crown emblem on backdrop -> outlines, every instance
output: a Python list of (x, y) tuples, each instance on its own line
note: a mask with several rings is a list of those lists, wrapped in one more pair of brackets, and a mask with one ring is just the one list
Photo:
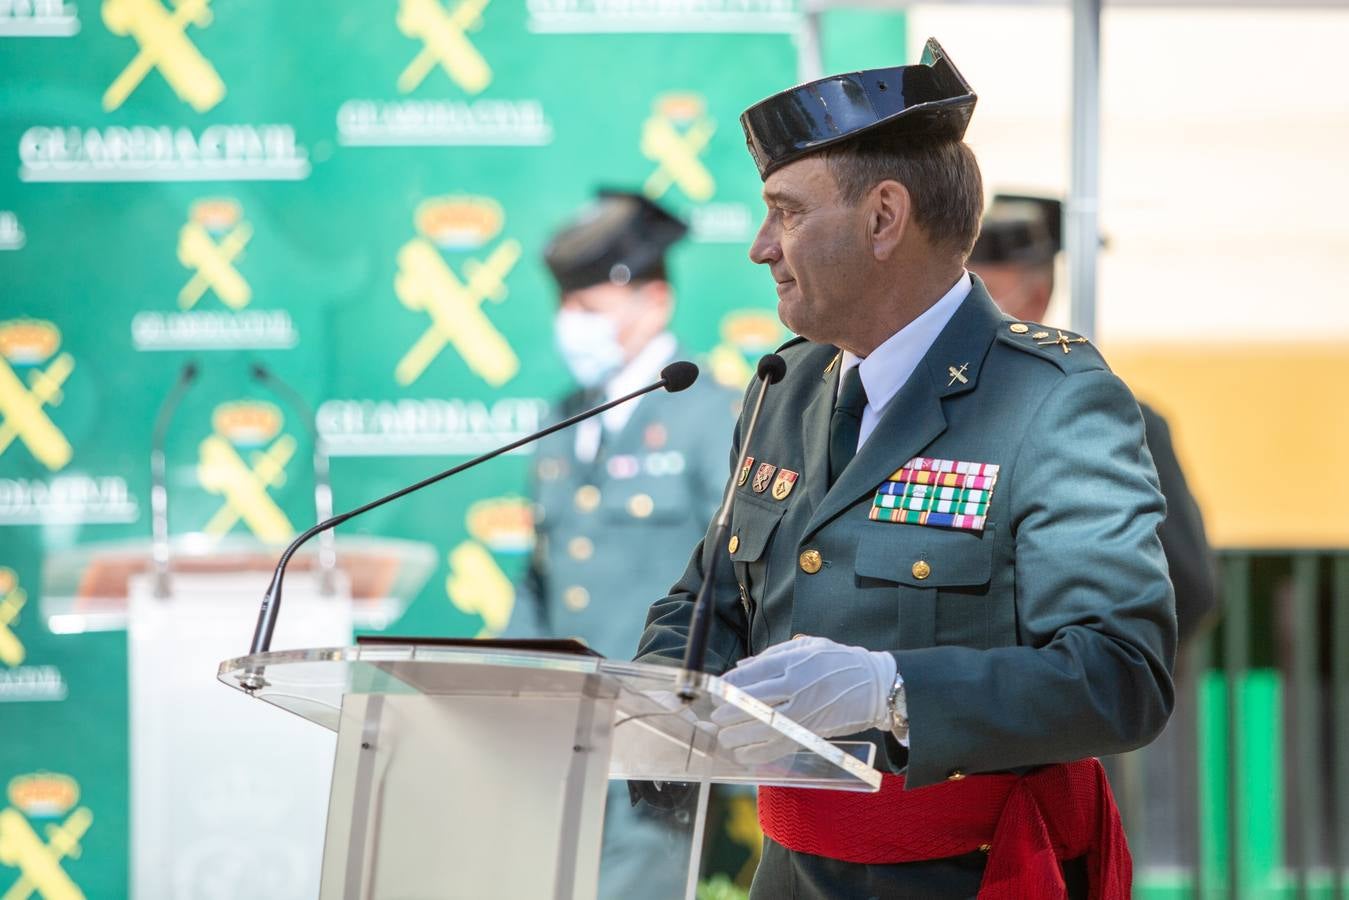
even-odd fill
[(242, 208), (239, 202), (231, 198), (207, 198), (195, 202), (190, 209), (190, 219), (214, 234), (226, 232), (242, 220)]
[(13, 363), (20, 365), (31, 365), (43, 362), (57, 350), (61, 342), (60, 332), (55, 325), (47, 321), (28, 319), (21, 319), (0, 324), (0, 354)]
[(56, 817), (62, 815), (76, 805), (80, 796), (80, 789), (74, 779), (67, 775), (47, 772), (38, 772), (15, 777), (9, 782), (7, 794), (10, 804), (31, 817)]
[(277, 406), (263, 401), (244, 400), (225, 403), (216, 408), (212, 416), (213, 430), (237, 446), (251, 447), (264, 445), (280, 432), (284, 417)]
[(421, 203), (413, 214), (417, 230), (437, 246), (446, 250), (472, 250), (480, 247), (500, 233), (504, 222), (504, 214), (501, 207), (495, 200), (485, 197), (461, 195), (429, 198)]
[(719, 330), (724, 341), (747, 353), (765, 352), (781, 342), (783, 330), (774, 313), (767, 310), (742, 310), (729, 313), (723, 318)]
[(710, 351), (708, 358), (712, 374), (721, 385), (739, 390), (754, 374), (754, 358), (773, 349), (785, 336), (784, 330), (773, 312), (763, 309), (745, 309), (729, 312), (722, 318), (719, 329), (721, 342)]
[(533, 538), (533, 514), (529, 502), (520, 497), (502, 497), (483, 500), (475, 503), (469, 508), (466, 517), (467, 530), (472, 537), (497, 552), (510, 553), (524, 552), (531, 547)]
[(662, 95), (655, 103), (656, 112), (673, 122), (682, 126), (690, 124), (702, 117), (706, 112), (706, 101), (701, 95), (690, 92), (676, 92)]

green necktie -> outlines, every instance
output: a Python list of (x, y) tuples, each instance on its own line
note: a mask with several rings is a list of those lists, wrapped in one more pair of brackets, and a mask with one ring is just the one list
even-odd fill
[(843, 376), (842, 387), (831, 419), (829, 455), (831, 485), (836, 482), (840, 474), (856, 453), (859, 440), (862, 412), (868, 401), (860, 375), (859, 366), (851, 366)]

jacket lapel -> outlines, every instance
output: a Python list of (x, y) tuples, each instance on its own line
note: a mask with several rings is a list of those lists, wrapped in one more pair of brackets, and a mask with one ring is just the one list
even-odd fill
[(828, 346), (828, 354), (819, 354), (808, 362), (820, 373), (811, 388), (813, 394), (802, 416), (801, 429), (805, 468), (802, 486), (805, 490), (811, 508), (818, 508), (828, 491), (829, 468), (828, 459), (829, 431), (838, 385), (841, 351)]
[(803, 537), (807, 538), (866, 496), (872, 495), (881, 483), (940, 436), (947, 429), (943, 403), (949, 397), (974, 389), (983, 360), (995, 335), (1001, 316), (978, 277), (974, 275), (972, 289), (903, 387), (883, 410), (875, 429), (817, 507)]

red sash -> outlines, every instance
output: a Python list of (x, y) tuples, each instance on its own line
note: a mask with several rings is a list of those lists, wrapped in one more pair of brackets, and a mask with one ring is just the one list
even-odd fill
[(1023, 776), (1008, 774), (980, 775), (906, 791), (903, 776), (885, 774), (878, 793), (763, 787), (759, 790), (759, 820), (767, 837), (794, 851), (856, 863), (881, 864), (927, 861), (983, 850), (989, 854), (978, 900), (1066, 899), (1059, 862), (1085, 856), (1092, 900), (1130, 900), (1132, 863), (1116, 806), (1102, 767), (1096, 758), (1043, 767)]

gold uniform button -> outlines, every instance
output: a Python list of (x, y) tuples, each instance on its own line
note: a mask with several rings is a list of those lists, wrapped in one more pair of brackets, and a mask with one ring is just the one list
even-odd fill
[(965, 779), (966, 775), (962, 770), (956, 769), (951, 772), (947, 777), (947, 781), (960, 781)]
[(654, 502), (650, 496), (643, 493), (639, 493), (630, 498), (627, 505), (631, 515), (636, 518), (645, 518), (650, 516), (654, 509)]
[(1011, 332), (1017, 334), (1026, 334), (1030, 329), (1025, 323), (1014, 323), (1009, 326)]
[(570, 556), (577, 561), (585, 561), (589, 559), (593, 556), (594, 548), (593, 542), (589, 539), (583, 536), (579, 536), (572, 539), (568, 544), (568, 551)]
[(920, 559), (914, 562), (911, 568), (912, 575), (916, 580), (923, 580), (928, 578), (931, 573), (931, 566), (925, 561)]
[(593, 485), (584, 485), (577, 490), (573, 500), (577, 510), (584, 513), (592, 512), (598, 507), (601, 497), (599, 489)]
[(819, 572), (823, 564), (822, 556), (818, 550), (811, 549), (800, 554), (799, 561), (800, 568), (807, 574), (814, 574)]
[(739, 549), (740, 543), (739, 535), (734, 535), (729, 539), (728, 548), (729, 552), (733, 554)]
[(586, 608), (590, 601), (590, 597), (589, 593), (585, 588), (578, 586), (573, 586), (566, 589), (563, 594), (563, 601), (567, 608), (573, 611), (580, 611)]
[(986, 853), (990, 852), (991, 848), (991, 844), (987, 843), (982, 843), (984, 844), (979, 845), (978, 850), (981, 852)]

